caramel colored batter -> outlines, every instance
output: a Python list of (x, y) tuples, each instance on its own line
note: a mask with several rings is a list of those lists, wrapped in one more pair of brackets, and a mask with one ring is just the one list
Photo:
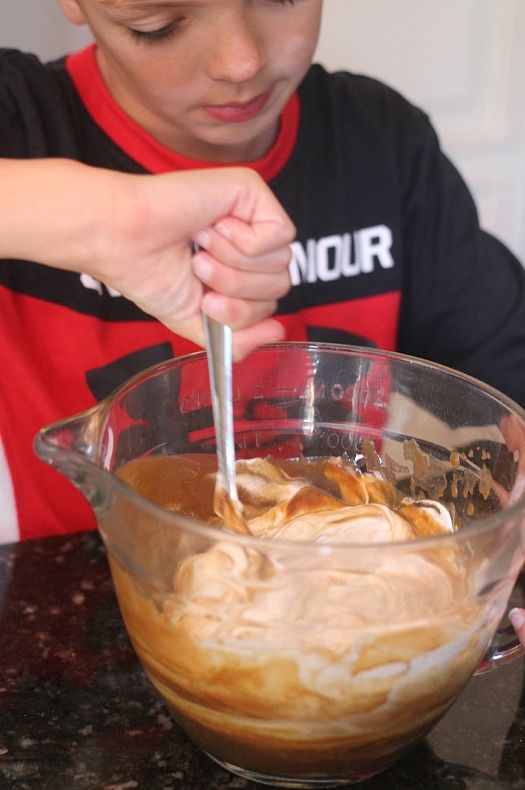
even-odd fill
[(439, 502), (403, 500), (386, 482), (371, 474), (362, 475), (335, 458), (316, 462), (275, 462), (259, 459), (238, 462), (238, 488), (253, 540), (231, 535), (213, 511), (215, 459), (205, 456), (144, 458), (130, 463), (118, 473), (130, 485), (161, 506), (193, 516), (216, 526), (212, 539), (187, 535), (177, 541), (148, 539), (148, 528), (143, 526), (144, 546), (157, 553), (163, 584), (135, 579), (109, 551), (113, 577), (127, 630), (151, 680), (195, 743), (222, 761), (266, 774), (308, 778), (349, 776), (381, 769), (436, 722), (474, 671), (489, 641), (482, 604), (474, 596), (476, 570), (465, 573), (460, 548), (419, 544), (417, 538), (455, 531), (449, 512)]

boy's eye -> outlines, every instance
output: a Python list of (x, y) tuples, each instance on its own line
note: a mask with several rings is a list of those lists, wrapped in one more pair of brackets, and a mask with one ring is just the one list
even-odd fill
[(143, 31), (132, 28), (128, 28), (129, 31), (135, 39), (139, 40), (146, 43), (157, 43), (167, 39), (174, 34), (176, 29), (182, 20), (175, 20), (162, 27), (155, 30), (147, 31)]
[[(177, 28), (184, 22), (184, 18), (181, 17), (157, 29), (149, 31), (145, 31), (133, 28), (128, 28), (129, 31), (136, 40), (147, 43), (157, 43), (165, 40), (174, 34)], [(270, 2), (276, 3), (282, 5), (294, 5), (298, 0), (270, 0)]]

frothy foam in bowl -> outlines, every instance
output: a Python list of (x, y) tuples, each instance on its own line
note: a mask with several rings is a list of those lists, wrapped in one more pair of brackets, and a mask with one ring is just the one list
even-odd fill
[[(213, 511), (214, 468), (210, 459), (186, 456), (146, 458), (130, 462), (118, 472), (127, 483), (159, 504), (217, 525), (217, 540), (181, 549), (167, 591), (143, 590), (110, 552), (113, 577), (127, 630), (150, 678), (190, 736), (203, 749), (226, 764), (265, 775), (311, 779), (339, 776), (358, 778), (384, 768), (437, 721), (475, 670), (490, 638), (486, 600), (475, 596), (483, 566), (463, 563), (461, 547), (434, 541), (423, 551), (417, 538), (455, 532), (456, 525), (446, 506), (436, 501), (407, 499), (374, 474), (361, 474), (338, 458), (307, 463), (264, 459), (237, 462), (238, 485), (250, 531), (262, 542), (233, 538)], [(362, 543), (378, 545), (375, 551), (359, 552)]]

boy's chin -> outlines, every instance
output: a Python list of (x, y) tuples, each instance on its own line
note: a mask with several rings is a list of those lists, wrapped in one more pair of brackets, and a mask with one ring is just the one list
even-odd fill
[(255, 138), (243, 135), (240, 129), (238, 134), (223, 135), (225, 139), (196, 143), (193, 154), (189, 154), (190, 157), (204, 161), (227, 164), (243, 162), (252, 162), (262, 158), (271, 148), (275, 140), (275, 133), (269, 134)]

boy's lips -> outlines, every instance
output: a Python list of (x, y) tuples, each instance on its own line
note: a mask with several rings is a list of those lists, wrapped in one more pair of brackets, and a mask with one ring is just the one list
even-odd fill
[(249, 120), (257, 115), (263, 109), (271, 95), (271, 90), (268, 90), (263, 93), (246, 102), (233, 102), (228, 104), (214, 105), (206, 105), (204, 108), (208, 114), (217, 120), (227, 123), (240, 123)]

